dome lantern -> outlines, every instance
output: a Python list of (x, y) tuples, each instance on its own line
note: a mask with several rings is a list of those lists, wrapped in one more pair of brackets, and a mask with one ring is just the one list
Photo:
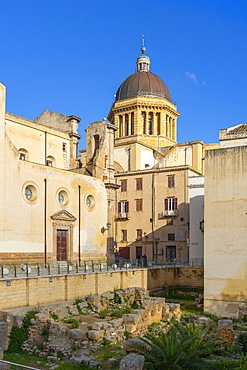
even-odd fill
[(144, 35), (142, 35), (142, 45), (141, 49), (142, 53), (141, 56), (138, 57), (136, 62), (137, 66), (137, 71), (142, 72), (149, 72), (150, 70), (150, 58), (147, 56), (145, 54), (146, 49), (144, 43)]

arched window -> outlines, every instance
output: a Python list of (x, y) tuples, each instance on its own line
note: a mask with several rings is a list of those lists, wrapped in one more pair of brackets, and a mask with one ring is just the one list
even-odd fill
[(159, 135), (161, 134), (160, 119), (160, 113), (156, 113), (156, 121), (157, 127), (156, 125), (157, 135)]
[(143, 125), (143, 134), (146, 134), (146, 112), (143, 111), (142, 113)]
[(129, 115), (127, 114), (125, 114), (125, 136), (128, 136), (129, 134)]
[(46, 165), (50, 167), (55, 167), (55, 158), (51, 156), (48, 156), (46, 161)]
[(148, 118), (148, 134), (151, 135), (153, 134), (153, 113), (149, 113)]
[(121, 115), (119, 115), (119, 137), (122, 137), (123, 135), (123, 116)]
[(22, 148), (20, 148), (19, 151), (19, 159), (25, 161), (23, 160), (27, 160), (29, 159), (28, 156), (28, 151), (26, 149)]
[(132, 112), (131, 115), (131, 135), (134, 135), (134, 112)]

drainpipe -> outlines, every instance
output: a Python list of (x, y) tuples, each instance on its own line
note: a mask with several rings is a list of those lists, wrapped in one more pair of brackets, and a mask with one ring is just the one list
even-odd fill
[(78, 242), (78, 253), (79, 265), (80, 267), (81, 261), (81, 247), (80, 243), (81, 235), (81, 187), (82, 186), (78, 185), (78, 208), (79, 212), (78, 223), (79, 223), (78, 236), (79, 241)]
[(44, 182), (44, 258), (45, 268), (47, 264), (47, 226), (46, 222), (47, 216), (47, 180), (45, 177)]
[(47, 131), (45, 131), (45, 165), (47, 165)]

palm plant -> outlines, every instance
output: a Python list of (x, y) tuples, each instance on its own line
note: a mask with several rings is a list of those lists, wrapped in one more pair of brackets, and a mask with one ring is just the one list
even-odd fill
[(161, 333), (157, 336), (148, 333), (143, 339), (148, 346), (146, 348), (138, 346), (134, 347), (136, 351), (145, 356), (145, 362), (144, 369), (152, 370), (161, 369), (171, 370), (190, 369), (194, 370), (215, 369), (213, 363), (208, 361), (207, 357), (216, 351), (216, 340), (218, 339), (211, 329), (211, 327), (199, 325), (196, 326), (191, 323), (185, 324), (174, 322), (172, 327), (167, 334)]

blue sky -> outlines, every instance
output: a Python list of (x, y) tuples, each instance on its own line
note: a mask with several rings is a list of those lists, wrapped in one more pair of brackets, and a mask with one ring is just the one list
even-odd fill
[(178, 142), (198, 140), (206, 142), (218, 142), (218, 130), (247, 121), (246, 95), (247, 77), (246, 63), (247, 59), (247, 2), (240, 0), (225, 1), (219, 0), (120, 0), (0, 0), (1, 20), (0, 43), (0, 81), (7, 86), (7, 111), (31, 119), (35, 118), (46, 109), (69, 115), (81, 116), (80, 133), (83, 137), (80, 148), (85, 147), (85, 128), (92, 122), (107, 117), (117, 89), (123, 80), (135, 71), (136, 58), (140, 55), (141, 35), (145, 35), (146, 54), (151, 58), (151, 70), (164, 80), (181, 115), (178, 121)]

